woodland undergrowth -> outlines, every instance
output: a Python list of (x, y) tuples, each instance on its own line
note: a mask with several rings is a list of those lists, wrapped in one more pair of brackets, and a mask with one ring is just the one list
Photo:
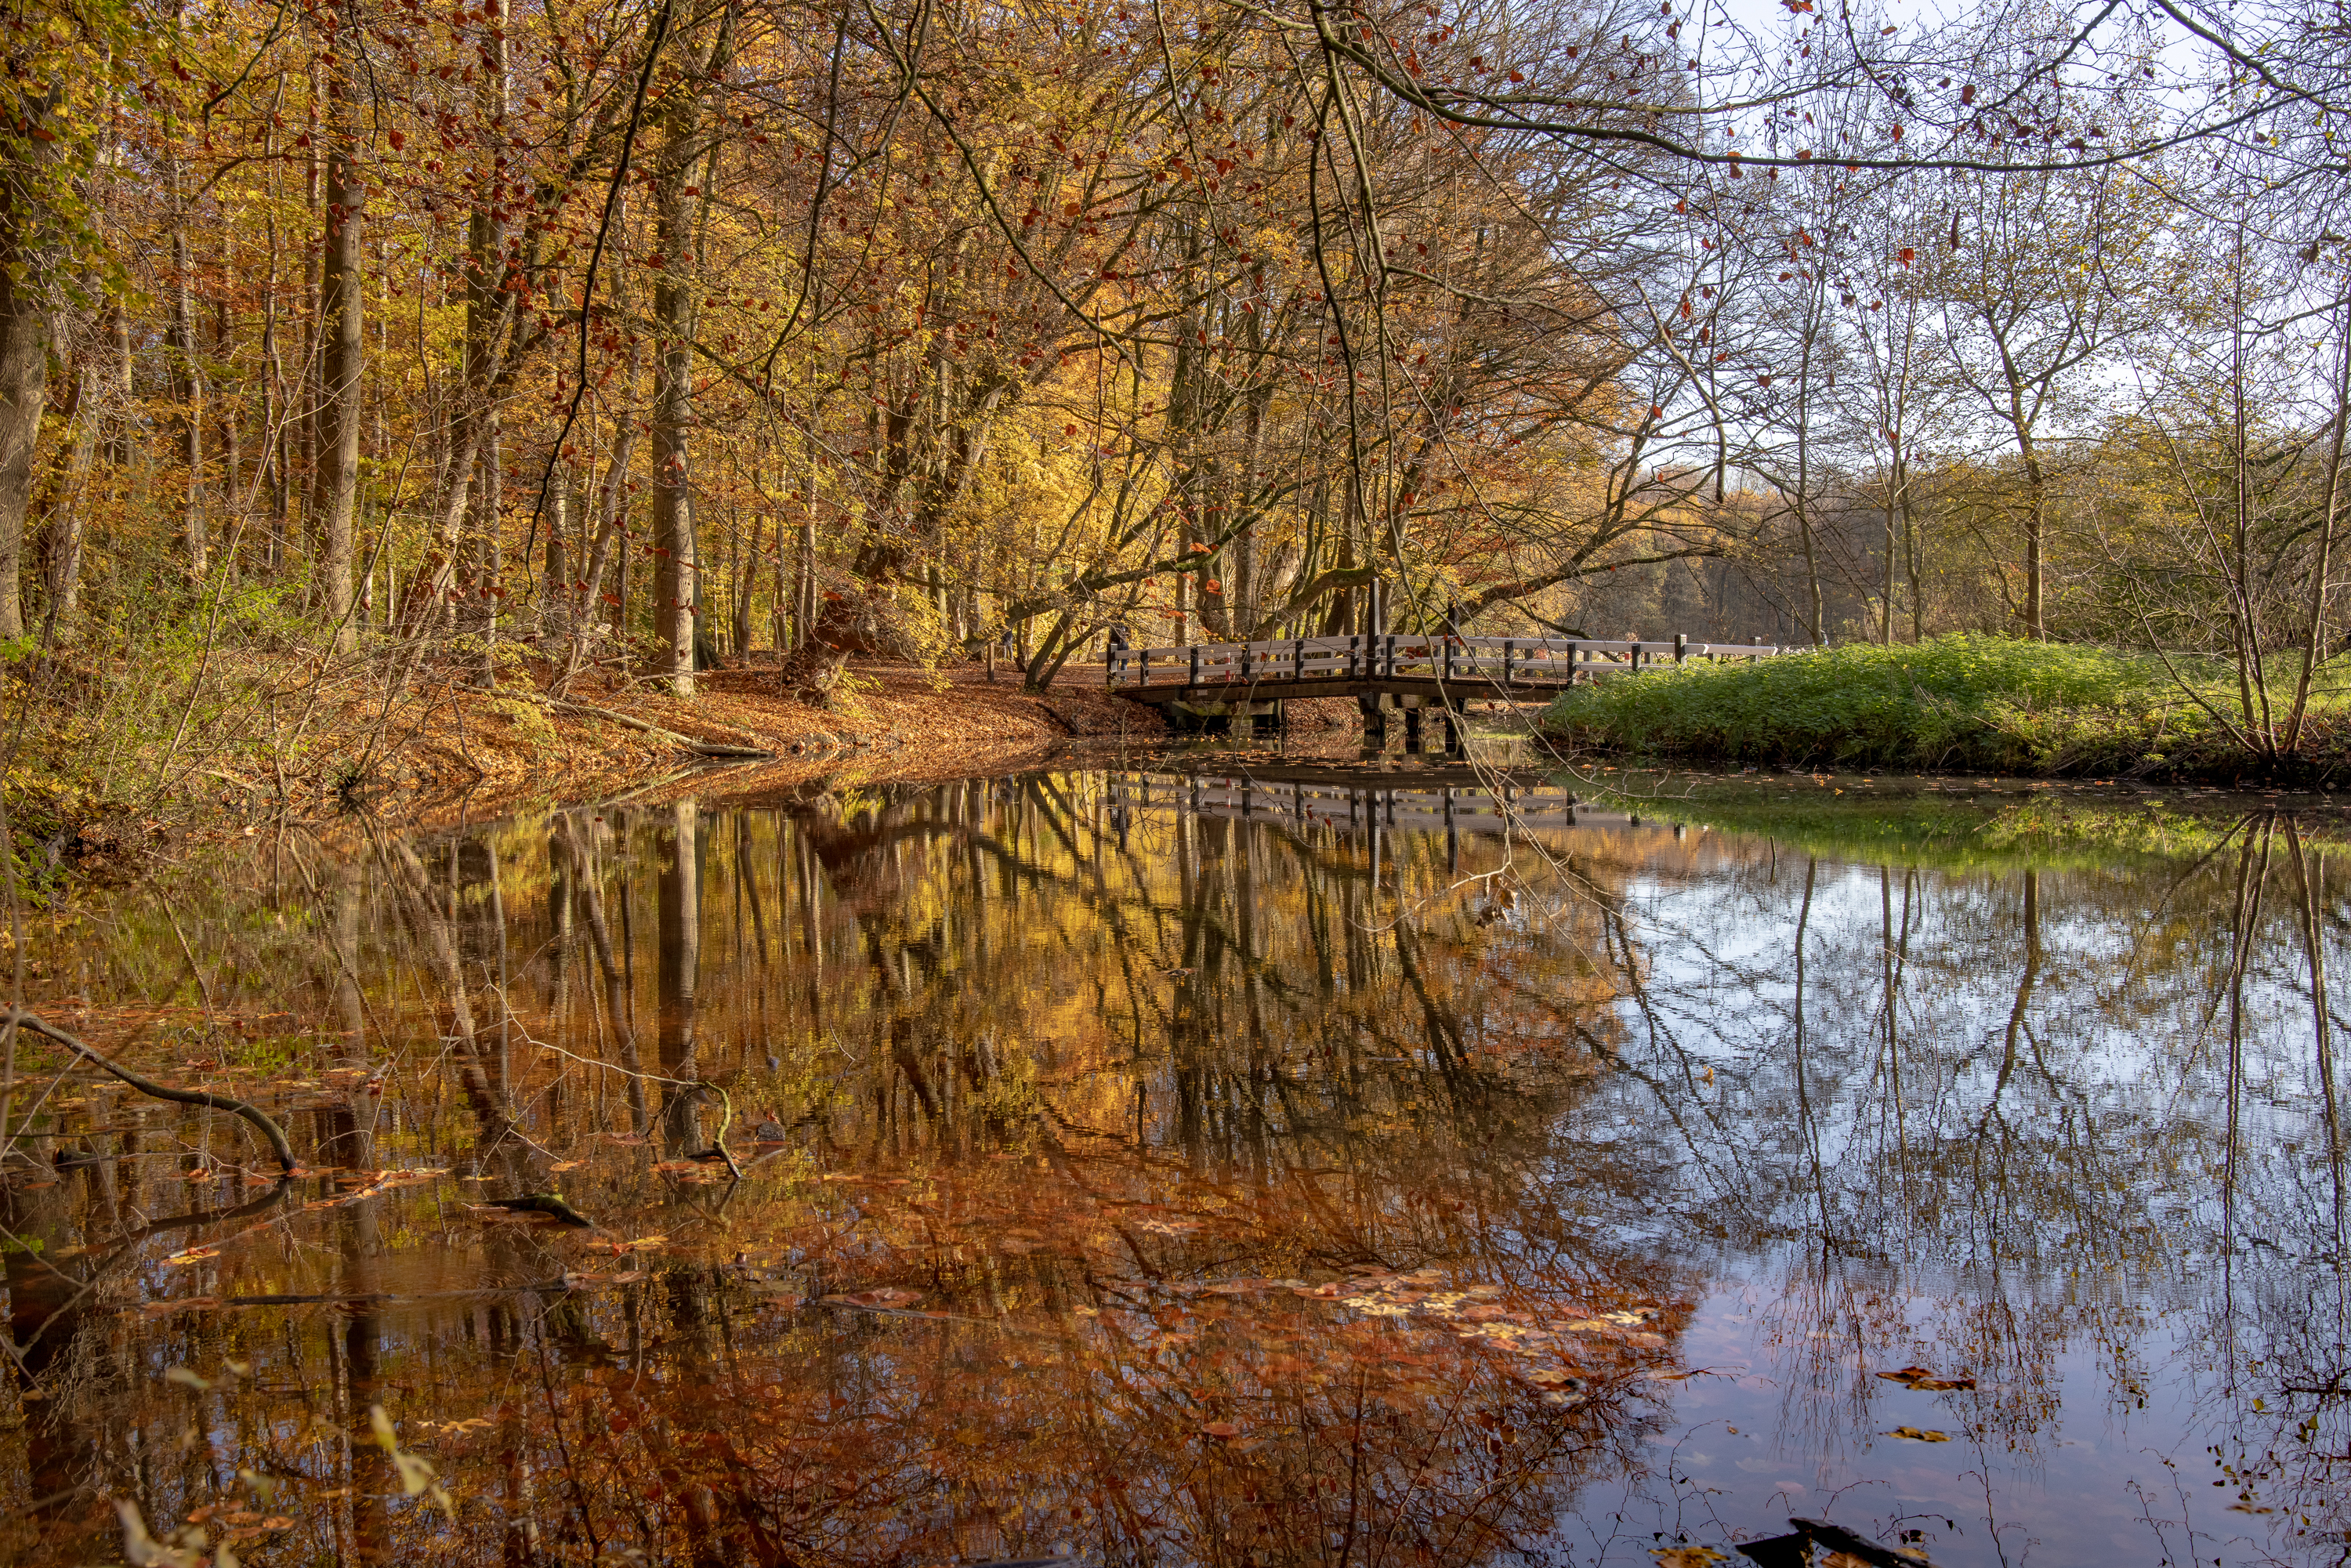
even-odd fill
[[(55, 889), (92, 853), (141, 861), (144, 852), (193, 833), (271, 820), (312, 821), (448, 783), (490, 779), (549, 758), (559, 741), (543, 694), (559, 666), (528, 644), (469, 638), (376, 642), (354, 653), (336, 653), (277, 591), (227, 592), (209, 613), (95, 623), (78, 639), (44, 648), (32, 637), (0, 652), (0, 758), (5, 758), (5, 805), (20, 883), (37, 897)], [(633, 684), (611, 670), (592, 666), (569, 682), (570, 693), (591, 702), (625, 701)]]

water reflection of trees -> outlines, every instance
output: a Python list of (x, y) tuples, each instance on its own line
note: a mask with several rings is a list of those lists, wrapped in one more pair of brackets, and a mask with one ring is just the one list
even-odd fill
[[(1915, 1363), (1976, 1376), (1978, 1389), (1947, 1396), (1986, 1462), (2030, 1469), (2057, 1434), (2061, 1358), (2088, 1349), (2104, 1364), (2110, 1425), (2126, 1434), (2143, 1422), (2157, 1361), (2230, 1469), (2191, 1479), (2199, 1495), (2150, 1497), (2158, 1549), (2191, 1556), (2189, 1526), (2206, 1542), (2249, 1536), (2294, 1560), (2304, 1531), (2342, 1531), (2351, 1429), (2340, 1395), (2350, 1339), (2334, 992), (2346, 929), (2332, 867), (2281, 821), (2253, 819), (2195, 862), (1967, 877), (1761, 852), (1729, 861), (1698, 885), (1651, 876), (1621, 908), (1628, 944), (1647, 964), (1621, 971), (1633, 1028), (1608, 1092), (1568, 1116), (1641, 1124), (1679, 1202), (1694, 1260), (1777, 1258), (1776, 1275), (1758, 1284), (1786, 1392), (1781, 1442), (1799, 1451), (1850, 1455), (1895, 1419), (1885, 1401), (1905, 1397), (1869, 1373)], [(2240, 1474), (2261, 1475), (2234, 1517), (2199, 1494)]]
[[(388, 841), (318, 884), (318, 998), (339, 1080), (307, 1129), (319, 1156), (358, 1168), (453, 1160), (473, 1197), (515, 1197), (554, 1185), (618, 1229), (592, 1239), (465, 1217), (447, 1192), (287, 1207), (281, 1246), (242, 1245), (142, 1288), (279, 1303), (121, 1319), (122, 1296), (94, 1298), (64, 1342), (131, 1358), (110, 1377), (57, 1389), (81, 1446), (41, 1473), (139, 1498), (152, 1518), (266, 1531), (269, 1514), (237, 1472), (281, 1478), (287, 1526), (242, 1548), (371, 1561), (404, 1552), (517, 1562), (580, 1560), (627, 1543), (672, 1561), (785, 1563), (952, 1560), (1073, 1541), (1116, 1563), (1476, 1562), (1541, 1535), (1579, 1475), (1621, 1464), (1655, 1409), (1640, 1371), (1667, 1352), (1682, 1286), (1560, 1200), (1558, 1125), (1619, 1047), (1593, 914), (1529, 921), (1419, 842), (1114, 811), (1081, 780), (1047, 778), (809, 799), (758, 811), (603, 808), (419, 844)], [(377, 1402), (440, 1464), (465, 1506), (454, 1526), (400, 1499), (363, 1431)], [(78, 1560), (103, 1549), (89, 1491), (51, 1501), (16, 1558)], [(735, 1143), (755, 1119), (789, 1129), (740, 1186), (695, 1179), (726, 1105)], [(78, 1174), (54, 1190), (61, 1238), (120, 1230)], [(1601, 1149), (1578, 1152), (1585, 1178), (1629, 1198), (1651, 1178)], [(157, 1375), (233, 1360), (253, 1370), (199, 1396)], [(1353, 1279), (1364, 1309), (1299, 1297), (1290, 1281)], [(609, 1239), (659, 1233), (666, 1249), (613, 1259)], [(1462, 872), (1499, 865), (1499, 842), (1468, 840)], [(183, 1464), (142, 1468), (126, 1456), (178, 1444)], [(875, 1289), (922, 1292), (914, 1316)], [(1443, 1288), (1483, 1284), (1468, 1310)]]
[[(109, 1115), (128, 1155), (7, 1186), (8, 1280), (14, 1332), (48, 1398), (12, 1434), (12, 1561), (87, 1561), (106, 1550), (89, 1488), (130, 1492), (167, 1521), (236, 1496), (266, 1521), (237, 1470), (283, 1479), (289, 1531), (265, 1551), (370, 1561), (401, 1552), (550, 1563), (632, 1544), (678, 1561), (914, 1562), (1081, 1544), (1113, 1562), (1473, 1561), (1543, 1536), (1592, 1478), (1642, 1473), (1634, 1447), (1667, 1418), (1652, 1368), (1698, 1290), (1749, 1279), (1782, 1375), (1783, 1449), (1852, 1457), (1891, 1422), (1876, 1370), (1917, 1362), (1979, 1382), (1939, 1397), (1980, 1470), (2034, 1466), (2083, 1406), (2058, 1403), (2064, 1357), (2095, 1351), (2126, 1442), (2162, 1375), (2189, 1390), (2231, 1485), (2148, 1504), (2167, 1552), (2245, 1535), (2294, 1560), (2297, 1530), (2344, 1529), (2345, 1159), (2335, 1072), (2343, 874), (2278, 822), (2252, 821), (2200, 862), (1960, 876), (1648, 831), (1565, 831), (1539, 843), (1364, 833), (1123, 809), (1085, 779), (1039, 778), (806, 796), (751, 810), (614, 805), (315, 862), (274, 915), (223, 905), (212, 915), (253, 957), (206, 977), (216, 1008), (273, 1006), (268, 976), (308, 973), (319, 1036), (296, 1120), (319, 1164), (448, 1166), (469, 1179), (354, 1202), (316, 1179), (222, 1257), (166, 1270), (158, 1253), (252, 1224), (184, 1180), (214, 1134), (177, 1110)], [(445, 1470), (464, 1504), (454, 1526), (397, 1497), (385, 1457), (351, 1437), (380, 1402)], [(1541, 1339), (1545, 1364), (1404, 1298), (1475, 1281), (1493, 1288), (1494, 1328), (1635, 1321)], [(559, 1186), (608, 1234), (487, 1222), (463, 1203)], [(1349, 1307), (1296, 1297), (1283, 1281), (1411, 1277)], [(234, 1360), (253, 1375), (198, 1396), (159, 1375)], [(281, 1303), (144, 1315), (137, 1301), (208, 1295)], [(696, 1165), (725, 1123), (748, 1179)]]

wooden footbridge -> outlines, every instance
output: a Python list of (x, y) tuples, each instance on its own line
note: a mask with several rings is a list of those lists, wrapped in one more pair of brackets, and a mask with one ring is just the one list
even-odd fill
[(1421, 708), (1458, 711), (1470, 702), (1543, 703), (1575, 684), (1695, 659), (1758, 659), (1778, 654), (1779, 647), (1696, 643), (1679, 634), (1668, 641), (1474, 637), (1437, 634), (1379, 633), (1113, 650), (1105, 662), (1105, 685), (1120, 698), (1182, 711), (1191, 718), (1275, 713), (1283, 699), (1334, 696), (1390, 700), (1412, 719)]

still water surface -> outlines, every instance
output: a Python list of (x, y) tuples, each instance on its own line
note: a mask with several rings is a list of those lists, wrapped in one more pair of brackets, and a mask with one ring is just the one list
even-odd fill
[[(204, 887), (141, 893), (32, 944), (51, 1014), (172, 1082), (253, 1093), (287, 1120), (308, 1173), (283, 1186), (240, 1124), (71, 1076), (37, 1103), (4, 1193), (9, 1318), (25, 1371), (0, 1397), (0, 1560), (32, 1565), (122, 1560), (110, 1498), (256, 1563), (951, 1563), (1064, 1552), (1097, 1564), (1698, 1563), (1815, 1517), (1941, 1564), (2345, 1563), (2351, 1543), (2351, 1386), (2339, 1064), (2351, 868), (2275, 816), (2220, 822), (2180, 853), (1904, 855), (1813, 815), (1780, 836), (1594, 810), (1538, 790), (1499, 804), (1466, 770), (1377, 778), (1268, 768), (1249, 784), (1131, 769), (819, 791), (751, 806), (607, 805), (335, 853), (282, 842)], [(589, 1228), (494, 1207), (556, 1190)], [(381, 1406), (405, 1470), (370, 1434)]]

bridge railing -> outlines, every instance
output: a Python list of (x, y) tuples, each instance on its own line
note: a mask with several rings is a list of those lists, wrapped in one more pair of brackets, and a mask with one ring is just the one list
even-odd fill
[(1457, 637), (1436, 634), (1383, 633), (1113, 650), (1104, 665), (1108, 686), (1267, 685), (1324, 680), (1431, 680), (1548, 688), (1689, 659), (1763, 658), (1782, 652), (1775, 646), (1696, 643), (1679, 635), (1668, 641), (1549, 638)]
[(1594, 812), (1565, 789), (1459, 787), (1399, 788), (1356, 783), (1276, 782), (1248, 778), (1139, 773), (1113, 777), (1109, 783), (1110, 804), (1125, 809), (1165, 810), (1235, 819), (1282, 821), (1301, 827), (1380, 827), (1498, 833), (1507, 828), (1550, 828), (1621, 824), (1632, 820), (1621, 813)]

